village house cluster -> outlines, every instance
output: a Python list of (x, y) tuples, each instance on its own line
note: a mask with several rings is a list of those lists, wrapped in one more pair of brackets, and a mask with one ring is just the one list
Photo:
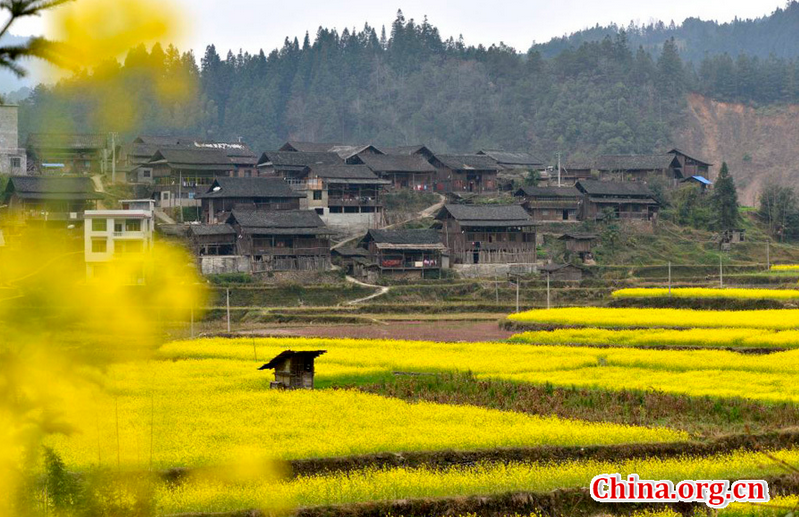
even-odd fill
[[(676, 149), (660, 155), (601, 156), (588, 163), (568, 163), (551, 166), (527, 152), (484, 149), (468, 154), (442, 154), (422, 145), (394, 147), (289, 141), (275, 151), (254, 152), (244, 143), (142, 135), (128, 142), (119, 142), (116, 136), (30, 134), (26, 152), (16, 148), (16, 108), (4, 107), (0, 112), (0, 170), (11, 175), (3, 196), (2, 218), (6, 241), (27, 224), (60, 225), (83, 229), (88, 278), (94, 276), (112, 257), (133, 256), (151, 249), (156, 226), (163, 234), (182, 239), (193, 251), (203, 274), (327, 270), (335, 263), (361, 278), (372, 279), (382, 275), (435, 277), (453, 266), (475, 275), (496, 265), (524, 265), (528, 272), (539, 266), (536, 249), (543, 232), (557, 235), (584, 262), (591, 262), (591, 247), (598, 237), (566, 231), (561, 225), (610, 217), (649, 227), (656, 223), (660, 206), (649, 184), (654, 177), (669, 187), (689, 182), (703, 191), (713, 185), (708, 179), (711, 165)], [(386, 229), (385, 193), (405, 189), (447, 195), (428, 229)], [(127, 182), (140, 199), (124, 200), (120, 206), (104, 206), (103, 176), (106, 184)], [(515, 201), (502, 204), (471, 202), (504, 190)], [(562, 264), (544, 266), (547, 273), (562, 271)]]

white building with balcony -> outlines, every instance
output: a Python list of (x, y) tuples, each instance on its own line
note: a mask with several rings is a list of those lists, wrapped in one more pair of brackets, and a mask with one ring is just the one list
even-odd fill
[(122, 206), (137, 205), (141, 207), (115, 210), (88, 210), (84, 212), (85, 258), (88, 280), (100, 276), (112, 267), (130, 277), (129, 281), (133, 284), (143, 284), (145, 279), (145, 259), (147, 254), (151, 252), (153, 245), (154, 222), (153, 210), (144, 208), (149, 200), (144, 200), (142, 205), (130, 200)]

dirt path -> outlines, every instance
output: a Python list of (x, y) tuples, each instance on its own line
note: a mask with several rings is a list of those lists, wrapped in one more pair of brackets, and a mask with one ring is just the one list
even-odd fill
[(328, 325), (274, 328), (266, 328), (247, 331), (246, 335), (288, 337), (354, 338), (367, 339), (397, 339), (452, 342), (504, 341), (511, 336), (513, 332), (501, 329), (496, 321), (438, 321), (434, 322), (404, 321), (385, 321), (383, 325)]
[(348, 282), (364, 287), (377, 289), (378, 291), (368, 296), (346, 302), (345, 305), (356, 305), (363, 302), (371, 300), (380, 296), (384, 295), (390, 291), (390, 287), (385, 286), (380, 286), (366, 283), (358, 280), (348, 275), (344, 277)]
[(159, 209), (154, 210), (154, 215), (165, 224), (178, 224), (163, 211)]

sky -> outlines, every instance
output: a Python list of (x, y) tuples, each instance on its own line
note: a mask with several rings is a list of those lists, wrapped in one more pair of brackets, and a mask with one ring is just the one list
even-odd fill
[[(426, 14), (430, 22), (439, 28), (443, 37), (463, 35), (466, 43), (490, 45), (501, 41), (521, 51), (526, 51), (534, 41), (541, 42), (598, 24), (603, 25), (614, 22), (626, 25), (632, 20), (647, 23), (653, 20), (682, 22), (687, 16), (728, 22), (736, 17), (749, 18), (770, 14), (776, 8), (784, 5), (786, 0), (492, 0), (466, 0), (452, 1), (430, 0), (398, 0), (391, 2), (368, 0), (331, 1), (327, 0), (164, 0), (173, 2), (188, 15), (189, 27), (183, 41), (177, 42), (181, 48), (192, 47), (197, 54), (213, 42), (222, 53), (229, 49), (256, 52), (262, 48), (266, 51), (281, 46), (286, 36), (302, 38), (307, 30), (313, 36), (319, 26), (342, 30), (346, 27), (361, 29), (366, 21), (378, 30), (384, 25), (389, 29), (398, 9), (402, 9), (405, 17), (421, 21)], [(37, 19), (15, 27), (14, 33), (20, 35), (42, 34), (45, 26), (44, 20)]]
[[(379, 31), (384, 24), (388, 31), (400, 7), (407, 19), (422, 20), (426, 14), (430, 23), (438, 27), (443, 38), (463, 36), (467, 45), (503, 43), (525, 52), (533, 42), (543, 42), (598, 24), (603, 26), (613, 22), (626, 26), (631, 21), (646, 23), (657, 20), (681, 22), (688, 17), (725, 22), (736, 18), (753, 18), (771, 14), (776, 8), (784, 5), (786, 0), (491, 0), (398, 0), (391, 2), (368, 0), (331, 1), (327, 0), (161, 0), (172, 3), (185, 14), (185, 31), (180, 40), (173, 42), (182, 50), (192, 48), (199, 59), (208, 44), (215, 44), (220, 55), (241, 49), (254, 54), (263, 48), (266, 53), (282, 45), (286, 36), (302, 39), (307, 30), (312, 38), (319, 26), (341, 30), (354, 27), (360, 30), (366, 22)], [(12, 32), (19, 36), (46, 35), (46, 15), (14, 26)], [(1, 78), (0, 90), (10, 91), (24, 85), (34, 84), (47, 76), (42, 65), (32, 64), (32, 76), (22, 84), (15, 79)]]

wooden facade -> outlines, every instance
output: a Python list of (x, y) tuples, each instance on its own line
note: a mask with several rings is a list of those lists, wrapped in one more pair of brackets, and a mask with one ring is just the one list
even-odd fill
[(236, 232), (236, 254), (247, 257), (250, 261), (252, 273), (275, 271), (310, 270), (326, 270), (330, 268), (330, 232), (321, 219), (313, 210), (293, 210), (266, 212), (244, 211), (233, 210), (226, 221)]
[(514, 195), (522, 200), (522, 205), (536, 222), (578, 222), (582, 200), (582, 193), (574, 187), (544, 187), (526, 186), (517, 190)]
[(652, 191), (642, 182), (622, 182), (586, 180), (577, 183), (577, 189), (583, 193), (582, 218), (586, 220), (594, 220), (601, 219), (607, 213), (612, 213), (614, 217), (624, 220), (655, 221), (659, 210), (659, 204), (654, 198)]
[(93, 174), (105, 172), (103, 168), (104, 158), (108, 151), (110, 157), (110, 147), (104, 134), (65, 134), (43, 133), (32, 133), (28, 136), (26, 147), (29, 160), (37, 169), (44, 169), (43, 165), (62, 165), (61, 170), (69, 174)]
[(436, 178), (436, 190), (446, 192), (470, 192), (479, 193), (489, 191), (496, 191), (498, 187), (497, 179), (500, 168), (496, 161), (489, 156), (483, 155), (455, 155), (435, 154), (429, 161), (437, 169)]
[(365, 165), (371, 169), (377, 176), (390, 182), (389, 187), (393, 189), (433, 190), (436, 168), (432, 165), (421, 155), (416, 154), (408, 155), (394, 155), (364, 154), (356, 157), (358, 163)]
[(446, 253), (447, 247), (442, 243), (440, 233), (434, 229), (414, 229), (410, 230), (369, 230), (358, 246), (368, 250), (370, 261), (374, 264), (381, 275), (399, 276), (425, 278), (426, 275), (440, 273), (441, 269), (448, 267), (448, 257)]
[(300, 199), (305, 198), (303, 194), (292, 189), (286, 182), (279, 178), (255, 177), (257, 178), (216, 178), (207, 191), (197, 196), (202, 202), (202, 221), (211, 225), (226, 220), (228, 215), (234, 210), (246, 211), (300, 210)]
[(536, 259), (536, 240), (535, 223), (520, 205), (452, 205), (448, 204), (443, 207), (436, 217), (445, 243), (450, 253), (450, 261), (455, 264), (535, 263)]
[(94, 189), (94, 184), (90, 178), (83, 177), (13, 176), (8, 181), (3, 197), (3, 206), (11, 218), (28, 223), (57, 224), (81, 224), (84, 218), (84, 211), (96, 208), (96, 203), (101, 197)]
[(549, 277), (550, 280), (561, 281), (579, 281), (583, 279), (586, 274), (585, 270), (572, 264), (546, 264), (538, 268), (541, 273)]
[(270, 388), (277, 389), (314, 389), (315, 359), (326, 352), (325, 350), (305, 351), (297, 351), (287, 350), (282, 352), (267, 363), (257, 369), (260, 370), (266, 370), (270, 369), (274, 370), (275, 377), (275, 381), (270, 384)]

